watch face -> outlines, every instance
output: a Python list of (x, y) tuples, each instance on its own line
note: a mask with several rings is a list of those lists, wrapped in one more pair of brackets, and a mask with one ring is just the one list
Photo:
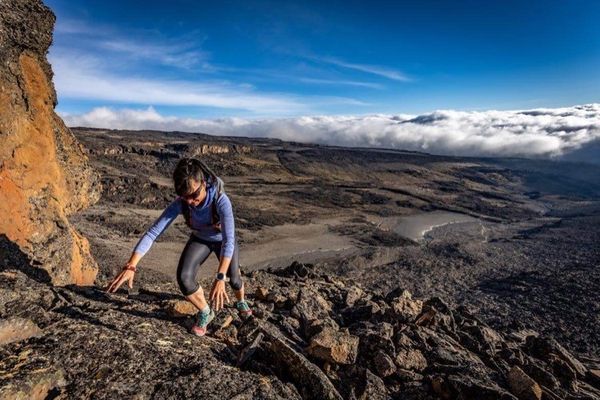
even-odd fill
[(217, 276), (217, 278), (215, 279), (220, 280), (224, 280), (225, 277), (223, 273), (218, 273)]

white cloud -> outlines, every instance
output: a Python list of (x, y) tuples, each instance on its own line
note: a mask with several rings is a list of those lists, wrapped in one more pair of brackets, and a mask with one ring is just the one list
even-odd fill
[[(72, 45), (79, 45), (79, 53), (91, 55), (103, 53), (106, 59), (117, 59), (129, 63), (140, 62), (186, 69), (199, 69), (205, 72), (215, 71), (219, 68), (209, 63), (210, 54), (201, 48), (205, 38), (200, 32), (194, 31), (178, 36), (166, 37), (159, 32), (151, 30), (127, 29), (123, 32), (119, 32), (112, 26), (93, 24), (82, 20), (66, 19), (58, 19), (56, 26), (57, 42), (51, 51), (58, 52), (73, 51)], [(66, 35), (66, 39), (61, 38)]]
[(101, 40), (96, 43), (97, 47), (101, 49), (119, 53), (131, 59), (144, 60), (150, 60), (159, 64), (189, 69), (196, 67), (211, 71), (217, 69), (207, 61), (208, 57), (207, 53), (186, 42), (182, 44), (171, 41), (163, 43), (141, 43), (131, 40), (126, 40), (119, 38), (111, 38), (106, 40)]
[(502, 156), (557, 157), (591, 144), (600, 140), (600, 103), (565, 108), (528, 110), (524, 111), (498, 111), (470, 112), (446, 110), (420, 115), (322, 116), (309, 116), (293, 118), (247, 119), (240, 118), (204, 119), (180, 118), (160, 115), (152, 106), (146, 109), (116, 109), (101, 107), (82, 115), (63, 115), (68, 126), (82, 126), (121, 129), (152, 129), (168, 131), (175, 130), (223, 135), (278, 138), (288, 140), (348, 146), (393, 148), (428, 152), (437, 154), (479, 156)]
[(246, 86), (230, 84), (226, 82), (201, 83), (192, 81), (159, 79), (114, 75), (97, 67), (105, 64), (102, 60), (85, 55), (70, 54), (72, 55), (50, 56), (55, 74), (54, 83), (60, 97), (65, 98), (140, 104), (172, 105), (179, 106), (199, 106), (245, 110), (258, 113), (273, 113), (306, 112), (308, 109), (301, 100), (288, 95), (256, 93)]
[(412, 79), (402, 72), (385, 67), (375, 65), (359, 64), (347, 62), (333, 57), (324, 57), (322, 58), (310, 57), (311, 59), (331, 64), (345, 68), (359, 71), (387, 78), (393, 80), (407, 82), (411, 81)]
[[(259, 115), (274, 115), (283, 114), (290, 115), (307, 113), (319, 106), (345, 105), (364, 106), (369, 104), (356, 99), (338, 96), (303, 96), (286, 93), (268, 92), (258, 92), (253, 85), (244, 82), (235, 84), (224, 80), (208, 80), (204, 81), (194, 80), (168, 79), (157, 77), (142, 77), (112, 72), (114, 60), (99, 57), (88, 53), (62, 49), (55, 49), (49, 56), (54, 72), (54, 82), (59, 98), (89, 100), (130, 104), (209, 107), (247, 111)], [(131, 50), (135, 47), (124, 47), (124, 49)], [(159, 47), (145, 50), (151, 52)]]
[(379, 84), (370, 82), (355, 81), (347, 80), (327, 79), (304, 77), (298, 78), (300, 82), (324, 85), (336, 85), (347, 86), (364, 87), (374, 89), (383, 89), (383, 86)]

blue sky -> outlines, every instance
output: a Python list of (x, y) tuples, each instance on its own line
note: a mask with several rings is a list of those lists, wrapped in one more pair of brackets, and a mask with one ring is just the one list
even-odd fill
[(213, 118), (230, 117), (253, 118), (311, 115), (361, 115), (379, 113), (421, 113), (439, 109), (470, 110), (499, 110), (565, 106), (600, 102), (600, 2), (596, 1), (320, 1), (316, 2), (256, 1), (81, 1), (45, 0), (58, 17), (50, 55), (59, 99), (58, 111), (64, 115), (84, 114), (100, 106), (115, 109), (143, 109), (151, 106), (158, 114), (182, 118)]

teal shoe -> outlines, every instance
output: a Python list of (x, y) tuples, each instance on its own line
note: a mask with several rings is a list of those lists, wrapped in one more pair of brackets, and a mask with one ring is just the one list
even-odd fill
[(245, 319), (249, 317), (253, 314), (253, 312), (246, 301), (245, 300), (241, 300), (236, 303), (236, 307), (238, 311), (239, 316), (243, 319)]
[(191, 333), (197, 336), (204, 336), (206, 333), (208, 324), (215, 318), (215, 314), (212, 308), (208, 314), (202, 314), (200, 311), (196, 316), (196, 321), (191, 329)]

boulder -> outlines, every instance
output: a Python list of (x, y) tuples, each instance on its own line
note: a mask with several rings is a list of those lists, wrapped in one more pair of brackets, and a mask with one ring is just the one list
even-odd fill
[(551, 389), (555, 389), (559, 387), (559, 383), (557, 379), (554, 375), (547, 371), (541, 366), (536, 363), (531, 363), (531, 362), (521, 366), (524, 372), (541, 385), (547, 388)]
[(587, 368), (554, 339), (547, 337), (541, 337), (529, 336), (526, 341), (526, 345), (530, 353), (535, 357), (545, 360), (551, 360), (554, 356), (559, 358), (569, 365), (569, 367), (575, 371), (579, 377), (585, 377), (587, 372)]
[(344, 320), (346, 325), (347, 325), (353, 322), (364, 321), (372, 319), (378, 316), (381, 312), (381, 308), (375, 301), (362, 299), (357, 301), (354, 306), (345, 308), (342, 312), (342, 316)]
[(24, 374), (17, 373), (12, 379), (7, 379), (0, 383), (0, 399), (25, 400), (42, 400), (52, 398), (52, 390), (66, 385), (64, 371), (60, 369), (49, 368), (43, 368), (35, 370), (31, 370)]
[(455, 394), (450, 398), (465, 399), (490, 400), (517, 400), (517, 398), (513, 395), (499, 386), (494, 382), (488, 379), (484, 380), (473, 376), (457, 375), (449, 375), (447, 380), (452, 390)]
[(506, 377), (509, 384), (511, 392), (517, 396), (521, 400), (541, 400), (542, 396), (542, 390), (540, 386), (520, 368), (517, 366), (513, 366)]
[(423, 375), (411, 370), (399, 369), (397, 369), (395, 375), (401, 382), (403, 382), (407, 383), (421, 381), (425, 378), (424, 377)]
[(266, 301), (269, 294), (269, 290), (263, 287), (257, 287), (257, 288), (255, 292), (255, 298), (262, 301)]
[(328, 328), (336, 331), (339, 330), (339, 325), (332, 318), (326, 317), (327, 318), (317, 319), (309, 322), (305, 330), (306, 337), (309, 338), (322, 332), (323, 330)]
[(435, 376), (430, 377), (430, 381), (431, 387), (433, 391), (438, 397), (442, 399), (447, 400), (451, 399), (453, 395), (450, 387), (447, 381), (443, 377), (438, 375), (433, 375)]
[(427, 361), (423, 354), (419, 350), (415, 349), (399, 349), (395, 360), (397, 367), (408, 370), (413, 370), (419, 372), (424, 370), (428, 366)]
[(386, 298), (391, 307), (391, 311), (393, 312), (393, 317), (400, 322), (411, 322), (421, 313), (423, 304), (422, 300), (413, 300), (410, 292), (406, 290), (395, 290), (388, 294)]
[(306, 278), (314, 276), (313, 269), (314, 271), (314, 264), (305, 264), (295, 261), (287, 267), (282, 269), (280, 269), (275, 271), (274, 273), (280, 276), (292, 278)]
[(198, 310), (193, 304), (186, 300), (172, 300), (167, 303), (165, 308), (167, 313), (170, 317), (179, 318), (187, 317), (195, 315), (198, 313)]
[(600, 389), (600, 369), (592, 369), (588, 370), (588, 378), (596, 387)]
[(359, 338), (343, 331), (337, 331), (330, 328), (326, 328), (311, 339), (307, 352), (314, 357), (324, 361), (336, 364), (353, 364), (356, 360), (359, 342)]
[(290, 301), (290, 299), (286, 296), (279, 292), (272, 292), (272, 291), (267, 294), (265, 301), (267, 301), (271, 303), (276, 306), (280, 307), (284, 305), (286, 303)]
[(389, 355), (382, 351), (378, 351), (373, 358), (373, 363), (376, 371), (379, 376), (384, 378), (394, 374), (396, 372), (397, 368), (394, 363), (392, 359)]
[(264, 335), (264, 345), (273, 364), (278, 370), (281, 375), (285, 374), (287, 378), (292, 380), (304, 398), (309, 398), (329, 400), (341, 400), (342, 398), (331, 382), (322, 370), (297, 351), (292, 348), (281, 335), (275, 327), (267, 323), (263, 323), (258, 326), (260, 330)]
[(351, 287), (347, 289), (344, 300), (347, 307), (352, 307), (359, 300), (365, 296), (365, 294), (363, 290), (355, 286), (351, 286)]
[(487, 326), (479, 324), (475, 324), (470, 326), (463, 326), (462, 329), (472, 337), (473, 337), (478, 345), (479, 351), (486, 352), (490, 354), (495, 354), (497, 350), (501, 345), (504, 341), (501, 335), (491, 328)]
[(351, 328), (351, 333), (360, 337), (360, 353), (369, 358), (379, 350), (391, 355), (395, 355), (395, 347), (392, 339), (394, 335), (394, 329), (392, 325), (386, 322), (376, 323), (366, 321), (355, 324)]
[(290, 312), (292, 316), (302, 321), (305, 327), (312, 321), (319, 319), (327, 318), (332, 309), (330, 303), (323, 298), (317, 291), (306, 288), (300, 290), (296, 303)]
[(452, 312), (447, 304), (443, 300), (438, 297), (434, 297), (423, 303), (422, 313), (417, 318), (415, 322), (418, 325), (445, 330), (446, 332), (454, 334), (456, 330), (456, 323)]
[(388, 391), (382, 379), (377, 376), (367, 369), (365, 372), (364, 381), (364, 389), (358, 397), (359, 400), (386, 400), (390, 399)]

